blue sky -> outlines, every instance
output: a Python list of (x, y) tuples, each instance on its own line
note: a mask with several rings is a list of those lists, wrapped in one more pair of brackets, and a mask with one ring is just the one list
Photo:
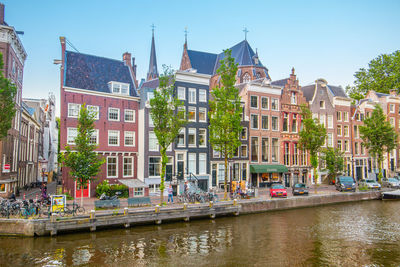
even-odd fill
[(145, 77), (148, 69), (151, 38), (151, 23), (156, 24), (155, 35), (158, 66), (160, 72), (162, 64), (170, 65), (175, 69), (179, 68), (184, 40), (184, 28), (188, 28), (188, 45), (190, 49), (217, 53), (236, 44), (244, 39), (243, 27), (247, 27), (249, 31), (247, 39), (254, 50), (258, 49), (260, 60), (268, 69), (273, 80), (286, 78), (294, 66), (301, 85), (306, 85), (321, 77), (326, 79), (330, 84), (346, 86), (353, 83), (353, 75), (360, 67), (366, 67), (370, 60), (383, 53), (390, 53), (399, 49), (400, 39), (400, 1), (306, 1), (207, 1), (119, 1), (83, 0), (55, 1), (3, 0), (5, 6), (5, 19), (8, 24), (26, 33), (20, 37), (28, 54), (24, 72), (23, 97), (46, 97), (50, 91), (59, 97), (59, 66), (53, 64), (53, 59), (59, 59), (62, 55), (58, 36), (66, 36), (80, 52), (117, 59), (122, 59), (123, 52), (130, 51), (135, 58), (138, 68), (138, 80)]

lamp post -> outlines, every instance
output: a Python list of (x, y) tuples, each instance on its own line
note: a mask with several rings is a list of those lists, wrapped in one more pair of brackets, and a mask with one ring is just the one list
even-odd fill
[(228, 162), (230, 167), (229, 180), (229, 184), (230, 192), (232, 192), (232, 166), (233, 162), (234, 162), (232, 158), (228, 159)]

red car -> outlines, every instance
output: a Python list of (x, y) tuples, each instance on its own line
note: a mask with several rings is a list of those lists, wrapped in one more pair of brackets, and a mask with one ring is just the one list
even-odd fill
[(287, 192), (285, 188), (282, 184), (273, 184), (270, 189), (270, 196), (273, 197), (287, 197)]

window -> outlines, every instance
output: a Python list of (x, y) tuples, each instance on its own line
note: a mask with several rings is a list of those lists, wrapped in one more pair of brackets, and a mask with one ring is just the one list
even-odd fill
[(320, 109), (325, 109), (325, 101), (320, 101)]
[(343, 126), (339, 125), (337, 127), (337, 134), (338, 136), (342, 136), (342, 127)]
[(177, 92), (177, 96), (179, 100), (186, 100), (185, 93), (185, 88), (183, 87), (178, 87)]
[(358, 147), (358, 142), (355, 142), (354, 145), (354, 150), (356, 155), (360, 154), (359, 153), (359, 148), (358, 150), (359, 145)]
[(345, 147), (345, 151), (348, 152), (349, 152), (349, 141), (345, 140), (344, 143)]
[(258, 160), (258, 137), (251, 137), (251, 161), (253, 161), (257, 162)]
[(269, 98), (267, 97), (261, 97), (261, 104), (262, 104), (261, 108), (267, 110), (269, 107)]
[(327, 126), (329, 129), (333, 129), (333, 117), (332, 115), (328, 115), (327, 118)]
[(347, 112), (343, 112), (343, 118), (345, 122), (348, 122), (349, 120), (349, 115), (348, 117), (349, 113)]
[(297, 103), (297, 99), (296, 94), (295, 92), (291, 92), (291, 104), (296, 104)]
[(144, 195), (143, 187), (135, 187), (134, 190), (134, 196), (137, 197), (135, 196), (139, 197)]
[(95, 120), (98, 120), (99, 118), (99, 106), (87, 105), (87, 109), (89, 114), (92, 115)]
[(184, 147), (185, 145), (185, 128), (181, 128), (177, 138), (177, 146), (180, 147)]
[(129, 95), (129, 84), (116, 82), (110, 82), (109, 84), (111, 87), (112, 93), (116, 94)]
[(395, 127), (395, 118), (391, 117), (389, 119), (391, 126)]
[(194, 153), (188, 153), (188, 172), (191, 173), (195, 174), (196, 172), (196, 154)]
[(337, 142), (337, 150), (338, 148), (341, 152), (342, 150), (342, 142), (343, 141), (339, 140)]
[(283, 120), (283, 132), (288, 132), (288, 114), (286, 113), (284, 113)]
[(150, 103), (150, 100), (154, 98), (154, 92), (148, 92), (147, 95), (148, 100)]
[(99, 130), (97, 129), (95, 129), (90, 137), (89, 142), (91, 144), (98, 144), (98, 142)]
[(395, 105), (394, 104), (390, 104), (389, 109), (390, 107), (390, 113), (394, 113), (395, 111)]
[(272, 149), (272, 153), (271, 158), (272, 162), (278, 162), (278, 156), (279, 146), (278, 142), (279, 142), (277, 138), (272, 138), (272, 144), (271, 142)]
[(333, 137), (332, 133), (327, 133), (327, 146), (329, 147), (333, 147)]
[(185, 119), (187, 115), (186, 112), (186, 108), (181, 106), (179, 107), (178, 108), (178, 113), (182, 113), (179, 115), (182, 116), (181, 114), (183, 113), (183, 118), (181, 119)]
[(206, 129), (201, 129), (201, 128), (197, 131), (199, 131), (199, 147), (206, 147)]
[(149, 127), (154, 127), (153, 119), (152, 119), (150, 111), (148, 115), (149, 119)]
[(189, 128), (188, 131), (188, 145), (192, 147), (195, 147), (196, 145), (196, 129), (194, 128)]
[(361, 154), (364, 155), (365, 153), (365, 148), (363, 143), (361, 143), (360, 146), (361, 150)]
[(207, 122), (207, 109), (205, 108), (199, 108), (199, 122)]
[(253, 108), (258, 108), (258, 96), (250, 96), (250, 107)]
[(251, 128), (254, 129), (258, 129), (258, 115), (254, 114), (252, 114), (250, 115), (251, 119)]
[(119, 131), (113, 130), (109, 130), (108, 133), (108, 145), (111, 146), (119, 146)]
[(247, 83), (250, 82), (251, 79), (249, 74), (246, 72), (243, 76), (242, 81), (243, 79), (243, 83)]
[(272, 129), (273, 131), (277, 131), (279, 130), (278, 123), (278, 117), (274, 116), (272, 116)]
[(339, 110), (337, 113), (337, 121), (342, 121), (342, 114)]
[(113, 157), (109, 156), (111, 157), (107, 157), (107, 178), (116, 178), (118, 175), (118, 171), (117, 164), (118, 166), (118, 161), (117, 157)]
[(124, 113), (125, 117), (125, 122), (135, 122), (135, 110), (133, 110), (125, 109)]
[(124, 134), (124, 140), (125, 142), (124, 141), (125, 146), (135, 146), (135, 132), (133, 131), (125, 131)]
[(269, 128), (269, 123), (268, 116), (262, 115), (262, 129), (264, 130), (268, 130)]
[(247, 127), (243, 127), (242, 129), (241, 136), (241, 140), (247, 140)]
[(123, 177), (133, 177), (133, 157), (123, 157)]
[(359, 138), (359, 134), (358, 127), (357, 125), (354, 125), (354, 138)]
[(293, 155), (292, 155), (293, 157), (292, 162), (293, 160), (293, 165), (297, 165), (299, 164), (298, 159), (298, 147), (297, 143), (294, 143), (293, 146)]
[(75, 145), (75, 139), (77, 136), (78, 132), (77, 128), (67, 128), (67, 144), (71, 145)]
[(213, 158), (220, 158), (220, 152), (216, 150), (213, 149)]
[(198, 173), (201, 174), (205, 174), (207, 173), (206, 169), (207, 163), (207, 154), (205, 153), (199, 153), (199, 169)]
[(284, 165), (290, 165), (289, 158), (290, 160), (289, 147), (289, 143), (285, 142), (284, 145)]
[(161, 166), (161, 158), (159, 157), (149, 157), (149, 176), (160, 176)]
[(271, 101), (271, 110), (277, 110), (275, 111), (279, 110), (278, 105), (278, 99), (272, 98)]
[(195, 104), (196, 102), (196, 89), (194, 88), (189, 88), (189, 97), (188, 102), (191, 103)]
[(349, 126), (344, 126), (343, 129), (343, 133), (345, 137), (348, 137), (349, 135)]
[(325, 126), (325, 115), (324, 114), (320, 114), (319, 122), (320, 124), (321, 125)]
[(199, 89), (199, 102), (207, 102), (207, 91), (203, 89)]
[(291, 128), (293, 133), (296, 133), (297, 131), (297, 114), (293, 114), (292, 122), (292, 126)]
[(196, 107), (188, 107), (188, 120), (191, 121), (195, 122), (196, 120)]
[(119, 111), (121, 111), (117, 108), (109, 108), (108, 111), (108, 120), (113, 121), (119, 121)]
[(262, 138), (262, 162), (268, 162), (269, 156), (269, 139), (267, 138)]
[(78, 118), (81, 105), (80, 104), (68, 103), (68, 117), (71, 118)]
[(149, 151), (159, 151), (159, 147), (158, 140), (154, 132), (149, 132)]
[(241, 145), (241, 157), (246, 158), (247, 156), (247, 145)]

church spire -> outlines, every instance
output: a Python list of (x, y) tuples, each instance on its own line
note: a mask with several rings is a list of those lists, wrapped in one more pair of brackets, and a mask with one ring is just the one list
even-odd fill
[(157, 66), (156, 53), (155, 49), (154, 32), (154, 28), (155, 28), (154, 24), (150, 27), (152, 27), (152, 36), (151, 51), (150, 56), (149, 69), (147, 75), (147, 81), (158, 78), (159, 74), (158, 73)]

